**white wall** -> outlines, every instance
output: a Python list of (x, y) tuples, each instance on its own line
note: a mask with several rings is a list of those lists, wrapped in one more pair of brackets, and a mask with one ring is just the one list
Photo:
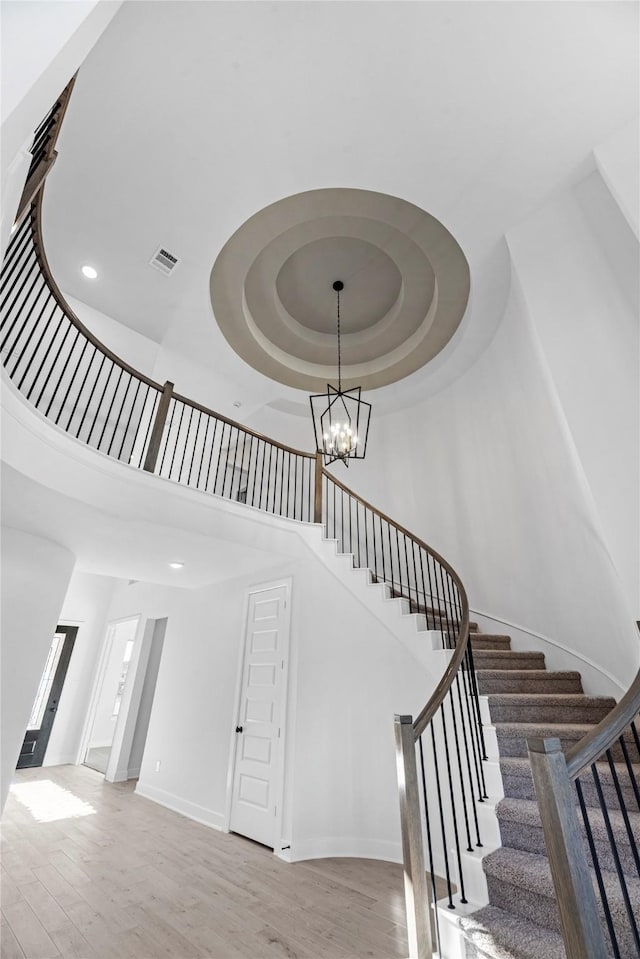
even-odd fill
[(2, 526), (2, 594), (1, 761), (0, 812), (4, 806), (52, 639), (57, 625), (75, 560), (70, 551), (56, 543), (10, 527)]
[(640, 238), (640, 192), (639, 187), (640, 151), (640, 138), (638, 128), (638, 118), (633, 120), (604, 143), (595, 148), (594, 155), (599, 170), (634, 232)]
[[(508, 237), (513, 263), (567, 428), (583, 477), (586, 497), (590, 495), (604, 545), (620, 579), (632, 613), (640, 619), (640, 458), (640, 414), (639, 369), (640, 343), (637, 301), (639, 246), (596, 172), (576, 187), (542, 209)], [(636, 303), (629, 300), (635, 282)]]
[(145, 671), (143, 684), (130, 752), (128, 759), (128, 778), (138, 778), (141, 766), (155, 694), (155, 690), (164, 644), (167, 623), (167, 619), (150, 620), (152, 630), (149, 654)]
[[(393, 736), (393, 713), (419, 710), (436, 682), (386, 630), (313, 557), (290, 564), (275, 566), (259, 583), (292, 575), (291, 648), (283, 845), (289, 845), (292, 860), (314, 855), (366, 855), (399, 858), (399, 824)], [(108, 616), (112, 618), (141, 613), (144, 618), (169, 617), (138, 789), (142, 794), (219, 828), (226, 827), (229, 761), (236, 721), (234, 706), (244, 631), (242, 618), (245, 589), (257, 582), (248, 578), (191, 591), (140, 584), (118, 587)]]
[[(603, 673), (599, 691), (620, 694), (638, 668), (640, 654), (627, 587), (632, 579), (627, 568), (617, 569), (599, 505), (613, 489), (628, 512), (628, 545), (634, 536), (634, 499), (607, 448), (597, 449), (607, 422), (611, 436), (607, 439), (633, 476), (633, 466), (621, 452), (624, 442), (637, 449), (638, 435), (626, 431), (633, 415), (634, 374), (623, 351), (632, 349), (628, 336), (614, 341), (611, 348), (619, 359), (614, 389), (599, 381), (599, 363), (613, 363), (599, 337), (589, 338), (597, 319), (586, 316), (580, 346), (565, 353), (566, 369), (547, 360), (536, 324), (538, 314), (530, 314), (515, 272), (511, 299), (503, 323), (490, 347), (464, 378), (406, 414), (387, 417), (380, 422), (382, 443), (375, 444), (365, 466), (372, 486), (378, 473), (387, 479), (373, 501), (440, 551), (462, 575), (473, 608), (521, 625), (574, 650)], [(585, 371), (590, 373), (601, 389), (583, 389), (579, 396), (584, 405), (579, 422), (592, 426), (576, 444), (557, 384), (577, 391)], [(553, 233), (544, 237), (550, 253), (537, 250), (541, 260), (561, 254), (563, 235), (556, 249)], [(604, 283), (603, 262), (592, 272), (593, 284)], [(595, 477), (608, 478), (609, 483), (594, 495)], [(617, 415), (620, 394), (632, 408)], [(566, 318), (575, 327), (579, 320), (580, 306)], [(569, 273), (564, 306), (576, 277)], [(538, 274), (537, 293), (543, 297), (544, 278)], [(613, 280), (608, 276), (610, 303), (614, 302)], [(537, 262), (533, 253), (527, 263), (533, 271)], [(626, 318), (621, 311), (617, 319), (622, 327)], [(576, 239), (576, 256), (583, 249)], [(612, 330), (618, 329), (607, 311)], [(565, 320), (556, 314), (556, 326)]]
[(106, 615), (116, 581), (112, 578), (88, 574), (76, 570), (73, 574), (60, 614), (60, 623), (78, 626), (78, 632), (43, 765), (53, 765), (75, 762), (80, 748), (83, 730), (106, 628)]

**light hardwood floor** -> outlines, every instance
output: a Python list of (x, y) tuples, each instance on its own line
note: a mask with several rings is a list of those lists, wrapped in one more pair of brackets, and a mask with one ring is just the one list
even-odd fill
[[(369, 860), (325, 859), (287, 865), (273, 856), (271, 851), (250, 841), (209, 829), (133, 794), (133, 783), (109, 785), (99, 773), (85, 767), (64, 766), (20, 771), (2, 819), (2, 959), (168, 959), (207, 957), (211, 959), (362, 959), (405, 959), (407, 953), (401, 866)], [(54, 820), (41, 822), (38, 794), (48, 790), (47, 807), (55, 802)], [(70, 794), (85, 803), (69, 815)]]

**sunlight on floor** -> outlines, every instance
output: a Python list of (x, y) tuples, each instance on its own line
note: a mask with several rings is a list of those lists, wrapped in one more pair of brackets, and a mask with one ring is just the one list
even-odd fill
[(16, 800), (24, 806), (37, 822), (44, 823), (96, 814), (96, 809), (88, 803), (81, 800), (68, 790), (61, 787), (49, 780), (13, 784), (10, 788), (11, 793)]

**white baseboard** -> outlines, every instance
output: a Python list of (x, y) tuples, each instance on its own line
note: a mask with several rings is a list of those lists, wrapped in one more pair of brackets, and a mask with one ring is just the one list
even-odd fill
[(54, 754), (52, 755), (46, 754), (42, 764), (42, 766), (54, 766), (71, 764), (76, 765), (76, 753), (72, 754)]
[(302, 840), (292, 844), (292, 848), (281, 853), (281, 858), (291, 862), (319, 858), (360, 858), (375, 859), (393, 862), (402, 863), (402, 852), (401, 843), (375, 839), (347, 837), (324, 837), (316, 839)]
[(136, 794), (159, 804), (199, 823), (221, 831), (225, 831), (224, 815), (214, 811), (157, 787), (150, 786), (146, 783), (139, 782), (135, 790)]

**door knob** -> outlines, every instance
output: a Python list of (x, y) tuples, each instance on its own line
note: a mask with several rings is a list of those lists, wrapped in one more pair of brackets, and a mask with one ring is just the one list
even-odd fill
[(239, 726), (236, 726), (236, 733), (241, 733), (243, 732), (243, 728), (240, 724)]

